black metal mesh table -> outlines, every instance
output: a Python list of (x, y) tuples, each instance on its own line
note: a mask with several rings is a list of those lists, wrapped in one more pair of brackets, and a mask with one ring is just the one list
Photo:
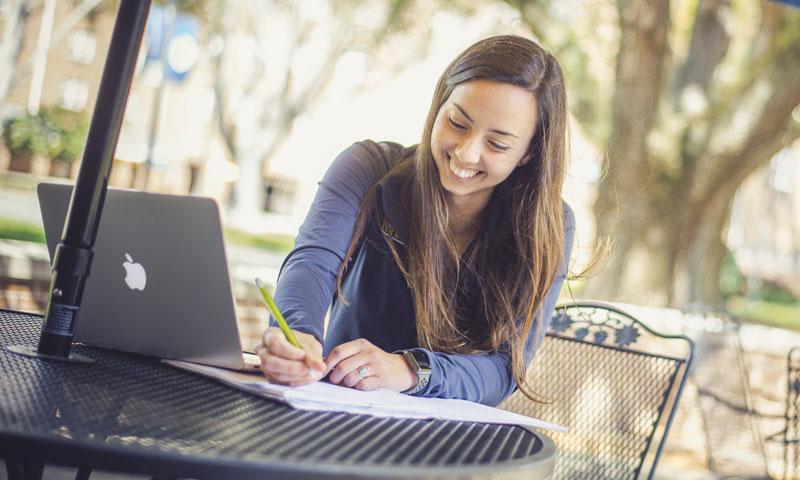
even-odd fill
[[(459, 422), (393, 419), (340, 413), (299, 411), (272, 401), (249, 395), (204, 378), (166, 366), (154, 358), (77, 345), (73, 350), (96, 360), (95, 364), (81, 365), (27, 358), (0, 349), (0, 455), (22, 457), (32, 455), (45, 461), (70, 465), (86, 465), (134, 473), (205, 478), (232, 477), (238, 478), (411, 477), (549, 478), (553, 469), (556, 451), (548, 438), (520, 427)], [(40, 316), (0, 310), (0, 346), (20, 344), (35, 345), (41, 325)]]

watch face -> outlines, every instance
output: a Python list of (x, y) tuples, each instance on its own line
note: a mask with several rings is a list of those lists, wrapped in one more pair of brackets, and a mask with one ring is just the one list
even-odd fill
[(429, 373), (430, 369), (430, 365), (426, 354), (422, 352), (413, 350), (408, 350), (407, 353), (411, 355), (417, 364), (419, 370), (425, 373)]

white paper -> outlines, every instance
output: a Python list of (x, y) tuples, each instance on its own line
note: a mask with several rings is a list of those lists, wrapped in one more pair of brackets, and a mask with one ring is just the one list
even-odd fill
[(364, 391), (323, 382), (317, 382), (299, 387), (290, 387), (271, 383), (259, 373), (246, 373), (182, 361), (164, 359), (164, 363), (216, 379), (223, 383), (253, 394), (279, 401), (300, 410), (333, 411), (387, 417), (425, 419), (430, 418), (434, 419), (517, 425), (565, 432), (567, 428), (530, 417), (464, 400), (425, 398), (406, 395), (386, 390)]

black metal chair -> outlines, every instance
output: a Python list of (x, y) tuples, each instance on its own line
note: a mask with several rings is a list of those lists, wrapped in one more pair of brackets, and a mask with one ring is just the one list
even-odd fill
[(778, 440), (784, 445), (784, 480), (795, 480), (800, 479), (800, 347), (793, 347), (787, 355), (787, 391), (785, 415), (785, 427), (783, 431), (771, 437), (770, 440)]
[(754, 394), (750, 384), (750, 370), (740, 336), (741, 322), (727, 311), (718, 307), (699, 303), (694, 303), (682, 307), (685, 323), (697, 331), (695, 356), (690, 378), (697, 391), (697, 405), (703, 425), (709, 470), (720, 478), (755, 479), (769, 479), (769, 475), (764, 440), (759, 422), (770, 416), (756, 410)]
[(623, 479), (652, 478), (667, 437), (686, 379), (693, 352), (693, 342), (687, 337), (658, 334), (624, 311), (607, 304), (596, 302), (581, 302), (557, 307), (546, 335), (526, 376), (537, 394), (546, 399), (547, 403), (533, 402), (518, 391), (502, 404), (502, 408), (569, 427), (568, 433), (547, 432), (556, 443), (558, 455), (554, 479)]

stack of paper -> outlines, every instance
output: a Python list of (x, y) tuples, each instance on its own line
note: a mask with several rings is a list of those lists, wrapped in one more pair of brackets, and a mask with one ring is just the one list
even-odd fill
[(259, 373), (246, 373), (175, 360), (162, 360), (167, 364), (212, 378), (241, 390), (285, 403), (294, 408), (305, 410), (332, 411), (388, 417), (449, 420), (518, 425), (537, 428), (542, 428), (565, 432), (564, 427), (503, 410), (463, 400), (423, 398), (406, 395), (386, 390), (362, 391), (323, 382), (318, 382), (299, 387), (289, 387), (270, 383)]

